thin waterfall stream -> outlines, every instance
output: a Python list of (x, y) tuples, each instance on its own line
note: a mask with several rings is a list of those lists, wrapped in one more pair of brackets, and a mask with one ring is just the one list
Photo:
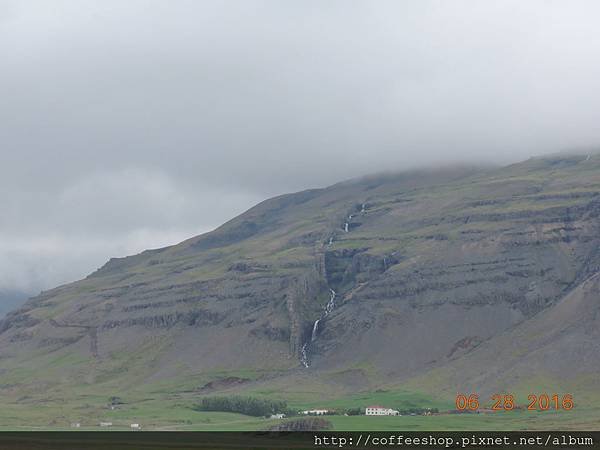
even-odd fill
[(304, 343), (302, 346), (300, 354), (300, 361), (303, 366), (307, 368), (311, 365), (308, 357), (308, 348), (309, 344), (315, 341), (317, 337), (318, 333), (318, 329), (319, 323), (331, 313), (335, 307), (335, 302), (336, 294), (335, 290), (330, 288), (330, 299), (326, 305), (324, 310), (320, 317), (314, 322), (313, 326), (310, 340)]
[[(319, 318), (313, 323), (310, 339), (303, 343), (300, 353), (300, 363), (307, 369), (310, 365), (310, 361), (308, 355), (309, 345), (317, 339), (320, 322), (324, 319), (334, 310), (335, 306), (336, 293), (334, 289), (329, 288), (330, 294), (329, 300), (325, 307), (323, 312)], [(350, 222), (353, 218), (353, 214), (349, 214), (343, 226), (344, 232), (348, 233), (350, 230)], [(363, 202), (360, 207), (360, 214), (366, 214), (366, 206)], [(330, 246), (333, 244), (333, 237), (330, 237), (327, 245)]]

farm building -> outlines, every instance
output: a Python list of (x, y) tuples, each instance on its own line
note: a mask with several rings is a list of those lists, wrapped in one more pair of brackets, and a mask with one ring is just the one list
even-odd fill
[(368, 406), (365, 411), (365, 415), (372, 416), (396, 416), (400, 413), (396, 410), (375, 405), (376, 406)]

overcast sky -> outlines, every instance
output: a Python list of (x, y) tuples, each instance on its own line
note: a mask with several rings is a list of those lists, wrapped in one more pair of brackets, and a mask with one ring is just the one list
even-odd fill
[(268, 196), (318, 186), (384, 169), (399, 169), (454, 161), (507, 163), (545, 152), (600, 144), (600, 1), (333, 1), (71, 0), (0, 0), (0, 287), (34, 291), (83, 277), (110, 258), (170, 244), (211, 229)]

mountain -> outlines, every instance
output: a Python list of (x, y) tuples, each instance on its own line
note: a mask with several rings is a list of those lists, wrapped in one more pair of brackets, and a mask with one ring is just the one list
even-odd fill
[(172, 246), (112, 260), (85, 279), (41, 293), (0, 322), (0, 392), (20, 409), (43, 403), (79, 401), (91, 404), (112, 395), (185, 401), (186, 395), (225, 391), (273, 392), (301, 403), (304, 397), (330, 398), (355, 392), (405, 386), (450, 399), (459, 387), (489, 393), (512, 386), (528, 389), (536, 375), (558, 386), (577, 386), (583, 393), (595, 389), (600, 360), (597, 342), (598, 280), (600, 269), (600, 156), (562, 154), (529, 160), (502, 168), (461, 167), (372, 176), (266, 200), (213, 231)]
[[(482, 392), (481, 387), (492, 387), (499, 392), (505, 392), (516, 386), (525, 385), (531, 390), (531, 386), (537, 386), (537, 390), (549, 391), (553, 387), (546, 380), (560, 381), (554, 385), (554, 390), (566, 381), (575, 381), (581, 388), (581, 383), (585, 383), (589, 389), (597, 393), (600, 386), (600, 311), (600, 273), (596, 273), (585, 280), (567, 294), (551, 308), (547, 308), (530, 319), (523, 321), (512, 329), (482, 343), (475, 349), (463, 357), (454, 359), (442, 369), (447, 379), (440, 385), (457, 387), (461, 390)], [(433, 371), (429, 374), (430, 378), (437, 371)], [(440, 383), (440, 378), (436, 378), (436, 383)]]

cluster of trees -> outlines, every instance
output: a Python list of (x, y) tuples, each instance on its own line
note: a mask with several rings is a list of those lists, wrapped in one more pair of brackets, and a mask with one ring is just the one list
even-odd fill
[(284, 413), (289, 416), (292, 411), (289, 410), (285, 401), (276, 401), (246, 396), (219, 396), (215, 397), (206, 397), (202, 399), (200, 403), (195, 409), (199, 411), (210, 411), (233, 412), (251, 416), (270, 416), (271, 414)]
[(365, 411), (364, 408), (349, 408), (351, 409), (347, 409), (345, 413), (349, 416), (364, 415)]
[(269, 428), (270, 431), (310, 431), (329, 430), (333, 428), (333, 424), (329, 421), (322, 418), (312, 417), (304, 419), (293, 420), (281, 423)]
[(124, 401), (119, 397), (115, 396), (111, 396), (110, 398), (109, 396), (109, 405), (111, 405), (111, 406), (124, 404)]

